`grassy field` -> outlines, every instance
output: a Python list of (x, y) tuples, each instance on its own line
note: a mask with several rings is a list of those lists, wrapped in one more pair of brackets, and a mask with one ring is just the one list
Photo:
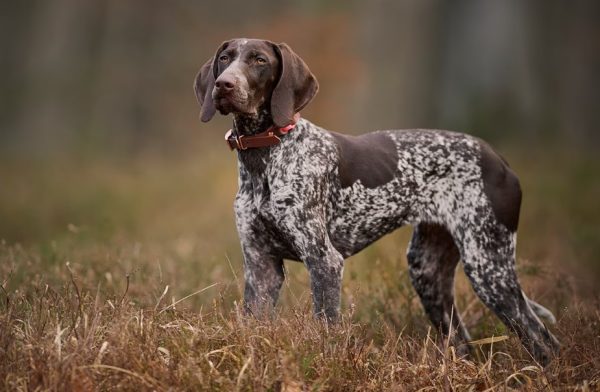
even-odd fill
[(343, 322), (329, 329), (311, 318), (308, 276), (302, 264), (289, 262), (277, 318), (268, 323), (244, 318), (238, 310), (243, 286), (240, 251), (231, 206), (237, 185), (235, 156), (222, 149), (200, 151), (202, 156), (168, 159), (147, 157), (123, 160), (94, 159), (4, 160), (0, 165), (0, 362), (0, 389), (7, 390), (169, 390), (433, 390), (475, 390), (521, 388), (535, 390), (598, 390), (600, 386), (600, 305), (597, 288), (600, 274), (600, 210), (599, 159), (590, 154), (549, 151), (533, 152), (517, 148), (503, 151), (521, 178), (525, 193), (519, 234), (518, 269), (526, 293), (555, 312), (559, 322), (551, 328), (564, 345), (560, 355), (545, 370), (536, 365), (517, 340), (476, 298), (460, 270), (456, 286), (458, 306), (474, 339), (474, 357), (469, 360), (456, 359), (453, 350), (438, 340), (424, 314), (407, 276), (405, 252), (411, 228), (400, 229), (352, 258), (346, 263), (343, 293)]

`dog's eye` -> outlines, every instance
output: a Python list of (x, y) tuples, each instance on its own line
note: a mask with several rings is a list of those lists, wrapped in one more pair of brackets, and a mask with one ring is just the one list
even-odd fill
[(221, 62), (225, 62), (224, 63), (229, 61), (229, 57), (227, 55), (223, 55), (219, 57), (219, 59)]
[(266, 64), (267, 62), (267, 60), (261, 57), (257, 57), (255, 61), (256, 61), (257, 64)]

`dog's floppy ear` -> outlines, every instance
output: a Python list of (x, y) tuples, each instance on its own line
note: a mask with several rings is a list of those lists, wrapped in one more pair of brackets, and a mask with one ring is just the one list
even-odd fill
[(196, 97), (201, 107), (200, 119), (204, 122), (207, 122), (212, 119), (216, 111), (212, 97), (212, 94), (217, 76), (218, 68), (218, 59), (219, 55), (228, 45), (230, 41), (226, 41), (219, 47), (214, 56), (203, 65), (196, 76), (194, 83), (194, 89)]
[(271, 111), (274, 124), (280, 127), (283, 127), (293, 122), (294, 115), (305, 107), (312, 99), (317, 92), (319, 87), (318, 83), (315, 77), (301, 58), (285, 43), (273, 44), (275, 51), (279, 58), (281, 71), (281, 75), (273, 91), (271, 101)]

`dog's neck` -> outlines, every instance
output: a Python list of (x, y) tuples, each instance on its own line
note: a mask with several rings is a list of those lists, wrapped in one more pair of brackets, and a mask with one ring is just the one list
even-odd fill
[(243, 114), (239, 113), (234, 115), (233, 124), (233, 130), (237, 135), (250, 136), (263, 132), (273, 126), (273, 120), (270, 111), (265, 108), (260, 108), (256, 114)]
[[(235, 114), (233, 122), (233, 132), (241, 136), (251, 136), (265, 131), (269, 128), (273, 126), (273, 121), (270, 110), (261, 107), (256, 114)], [(264, 172), (270, 160), (270, 151), (271, 147), (265, 147), (238, 151), (238, 158), (241, 164), (250, 175), (260, 178)]]

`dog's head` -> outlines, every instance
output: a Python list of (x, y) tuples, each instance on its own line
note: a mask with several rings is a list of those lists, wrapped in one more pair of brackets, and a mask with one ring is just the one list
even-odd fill
[(277, 44), (266, 40), (248, 39), (234, 39), (223, 43), (217, 50), (214, 56), (203, 65), (195, 79), (194, 88), (197, 99), (201, 106), (200, 118), (204, 122), (210, 121), (217, 109), (221, 114), (255, 114), (261, 108), (266, 106), (270, 111), (275, 125), (282, 127), (291, 123), (295, 114), (305, 107), (318, 91), (318, 82), (302, 59), (285, 43)]

